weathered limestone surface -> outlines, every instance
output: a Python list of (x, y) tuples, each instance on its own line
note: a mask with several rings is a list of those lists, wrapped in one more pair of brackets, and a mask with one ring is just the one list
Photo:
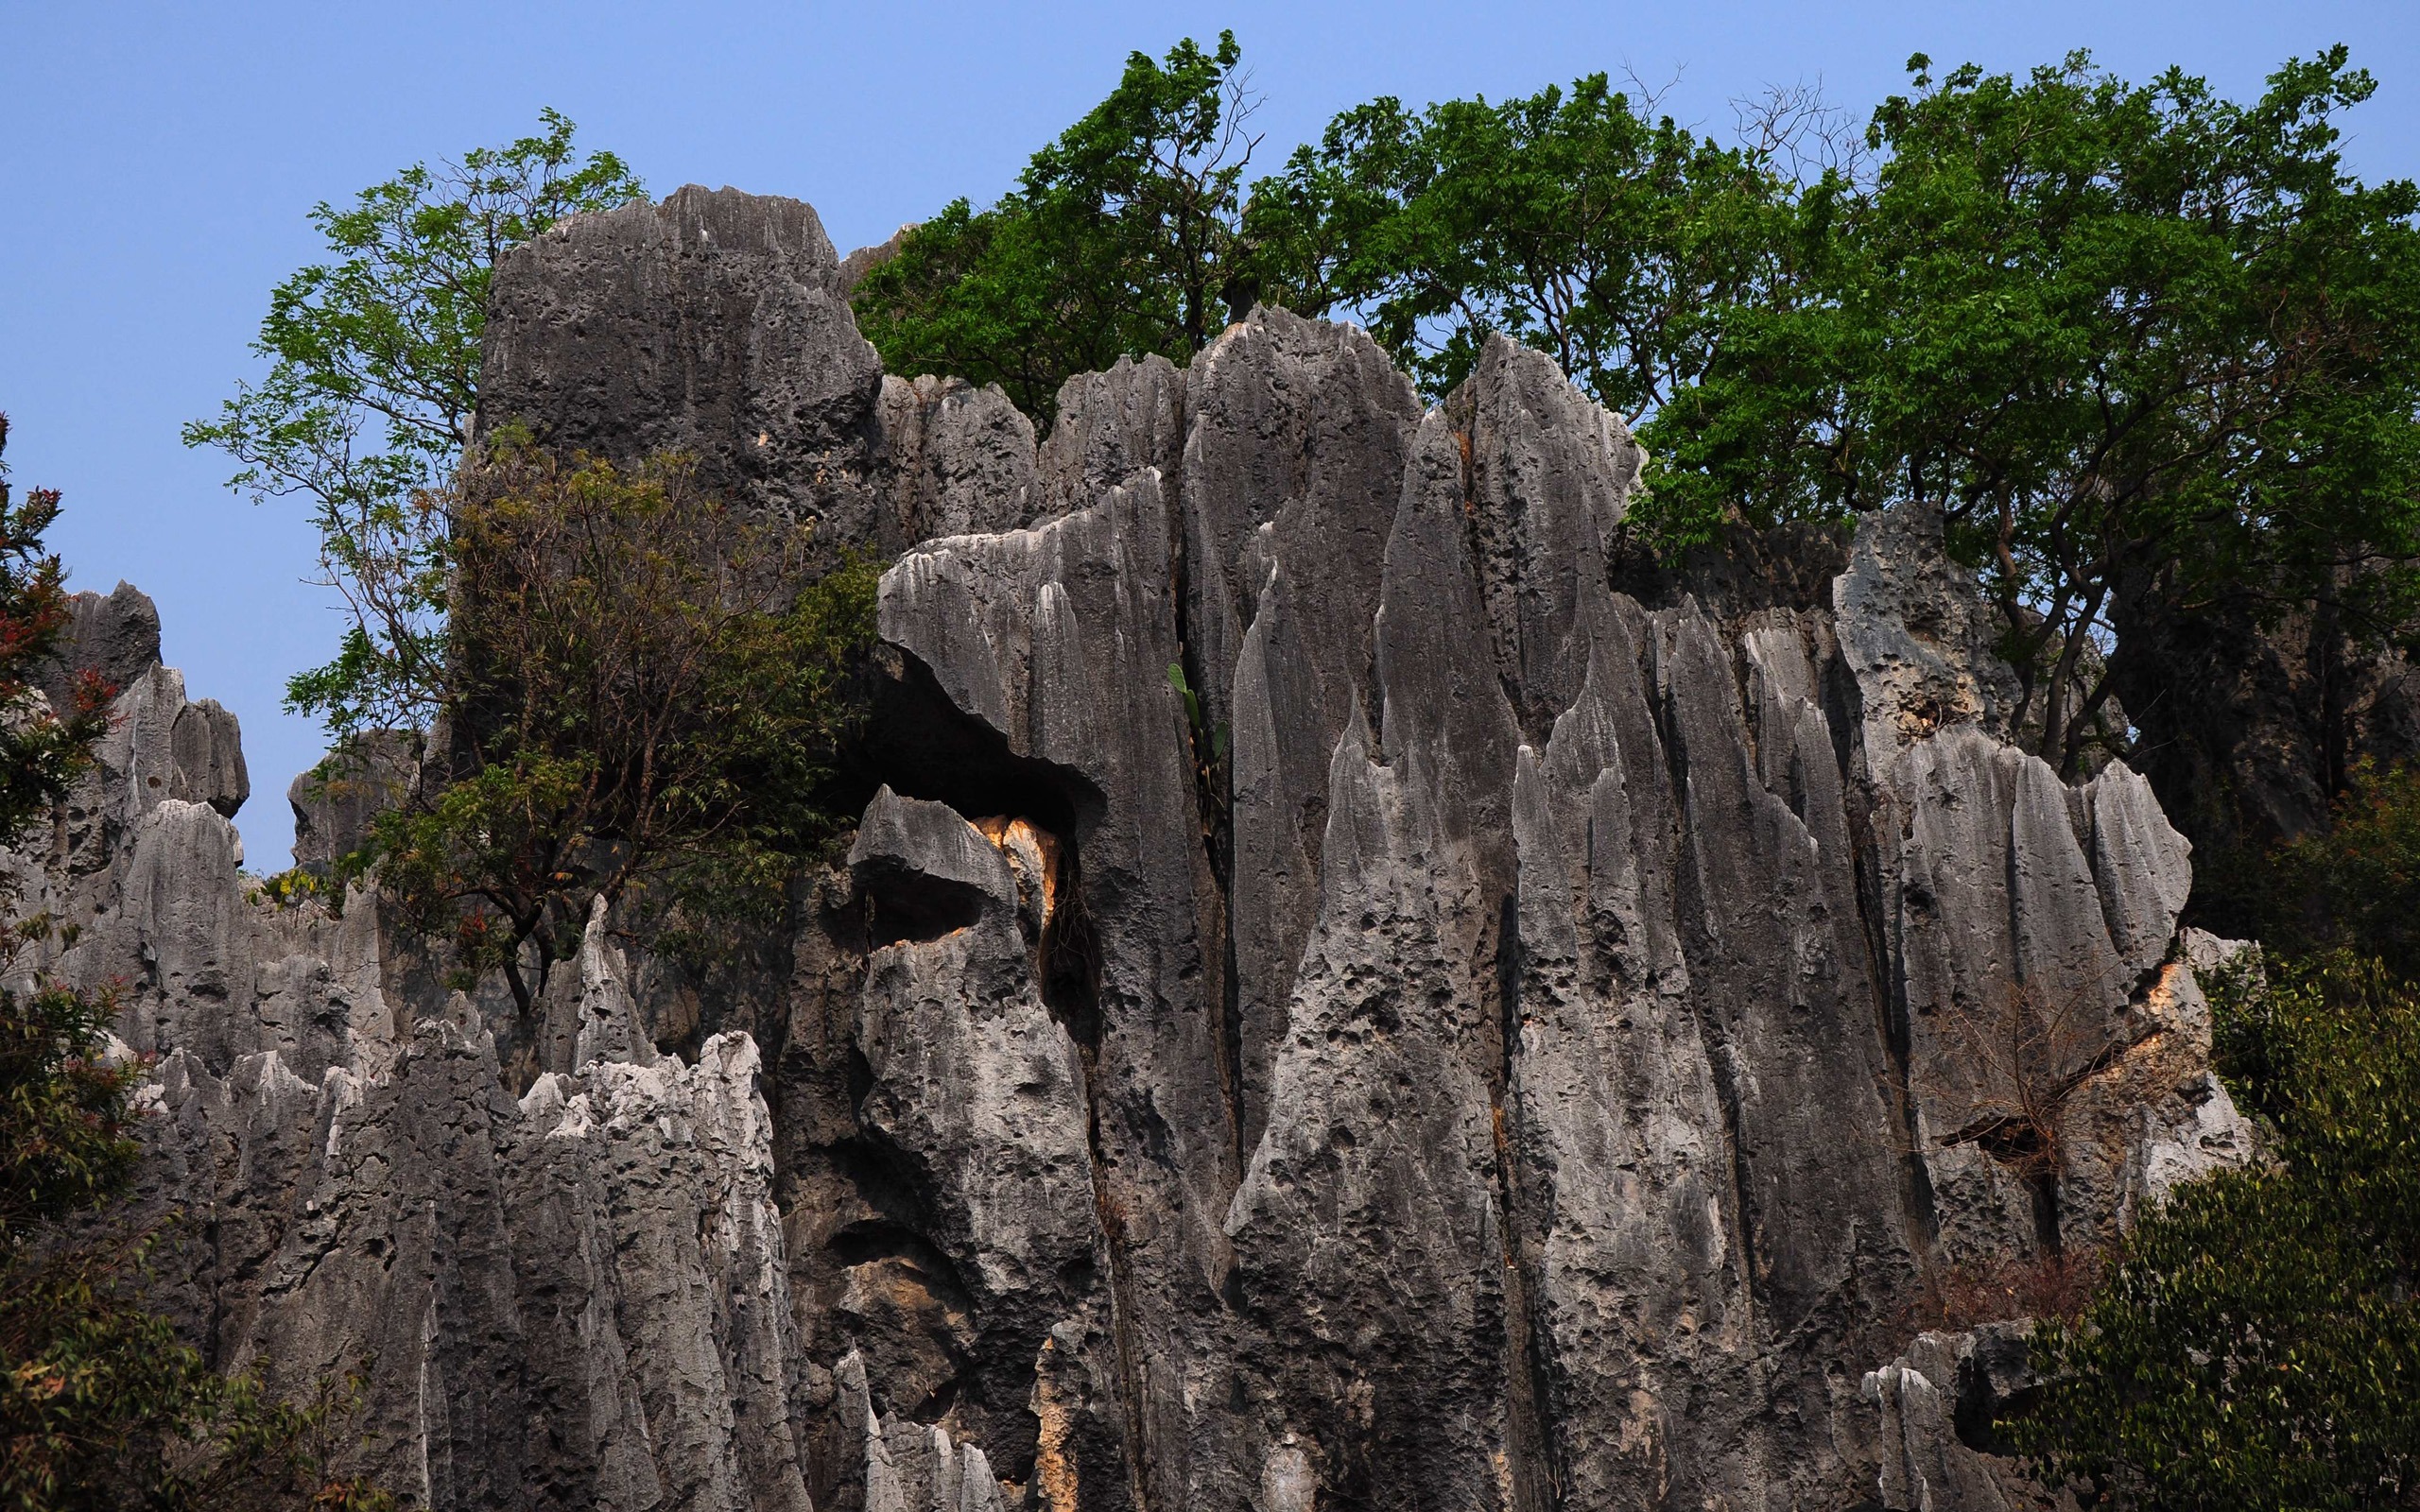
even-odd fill
[(104, 770), (19, 873), (79, 935), (52, 966), (128, 983), (128, 1040), (162, 1057), (149, 1200), (189, 1214), (163, 1289), (221, 1363), (261, 1362), (282, 1384), (363, 1368), (371, 1462), (413, 1502), (435, 1507), (877, 1511), (2015, 1507), (2033, 1494), (1990, 1452), (1988, 1402), (2016, 1391), (2006, 1332), (1913, 1337), (1902, 1320), (1949, 1268), (2030, 1264), (2103, 1245), (2182, 1178), (2250, 1158), (2249, 1131), (2208, 1070), (2208, 1011), (2176, 927), (2190, 862), (2141, 780), (2118, 765), (2076, 787), (2010, 744), (1973, 597), (1921, 515), (1869, 518), (1849, 541), (1749, 541), (1725, 574), (1639, 578), (1617, 558), (1643, 457), (1624, 428), (1535, 353), (1492, 339), (1466, 387), (1430, 410), (1361, 332), (1256, 311), (1181, 371), (1154, 357), (1070, 381), (1045, 440), (994, 391), (879, 369), (850, 319), (833, 250), (805, 205), (697, 189), (552, 230), (498, 269), (481, 420), (614, 457), (683, 446), (715, 486), (890, 557), (868, 804), (846, 863), (807, 881), (773, 970), (717, 997), (620, 944), (603, 914), (527, 1028), (489, 990), (457, 995), (366, 895), (280, 909), (246, 886), (231, 818), (245, 795), (233, 722), (156, 669), (130, 682)]

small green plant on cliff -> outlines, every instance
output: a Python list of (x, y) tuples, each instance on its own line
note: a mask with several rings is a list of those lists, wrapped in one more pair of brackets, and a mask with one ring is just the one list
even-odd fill
[(612, 152), (577, 153), (573, 122), (546, 110), (541, 134), (465, 153), (458, 163), (415, 164), (341, 206), (321, 202), (309, 215), (332, 255), (278, 284), (252, 350), (271, 366), (258, 382), (242, 384), (215, 419), (187, 424), (185, 444), (220, 447), (242, 464), (231, 484), (260, 501), (292, 495), (305, 500), (320, 532), (321, 579), (344, 597), (351, 618), (336, 660), (295, 679), (287, 701), (297, 712), (325, 715), (341, 733), (385, 692), (359, 679), (443, 656), (443, 522), (416, 502), (450, 476), (467, 445), (475, 408), (486, 301), (494, 264), (506, 250), (571, 214), (611, 208), (643, 197), (642, 184)]
[(2075, 1324), (2048, 1323), (2037, 1337), (2037, 1362), (2050, 1381), (2039, 1406), (2014, 1428), (2048, 1478), (2098, 1486), (2116, 1505), (2169, 1512), (2262, 1507), (2352, 1509), (2420, 1506), (2420, 993), (2375, 962), (2334, 954), (2288, 969), (2226, 1006), (2219, 1041), (2239, 1095), (2274, 1125), (2274, 1160), (2256, 1168), (2183, 1185), (2123, 1243), (2100, 1290)]
[[(40, 983), (0, 990), (0, 1507), (9, 1512), (99, 1512), (103, 1509), (318, 1509), (374, 1512), (391, 1503), (370, 1484), (329, 1469), (349, 1417), (348, 1395), (334, 1388), (304, 1407), (269, 1397), (252, 1378), (222, 1378), (139, 1297), (149, 1234), (112, 1220), (136, 1172), (140, 1064), (106, 1054), (112, 999)], [(37, 490), (16, 504), (0, 473), (0, 847), (20, 843), (46, 819), (86, 765), (104, 724), (108, 690), (88, 677), (67, 712), (44, 709), (31, 685), (67, 624), (62, 568), (42, 542), (60, 507), (56, 490)], [(0, 968), (14, 969), (19, 951), (46, 933), (46, 920), (13, 917), (0, 940)]]
[(802, 589), (805, 530), (778, 521), (750, 520), (698, 490), (685, 459), (662, 455), (627, 469), (589, 458), (565, 461), (509, 436), (448, 488), (420, 499), (446, 520), (451, 585), (448, 652), (362, 679), (395, 691), (394, 713), (440, 733), (415, 792), (373, 822), (368, 845), (346, 864), (355, 875), (371, 866), (418, 925), (454, 937), (465, 975), (497, 970), (526, 1013), (557, 964), (574, 955), (591, 902), (640, 893), (656, 912), (684, 911), (695, 919), (770, 916), (794, 868), (843, 825), (825, 801), (836, 754), (861, 714), (852, 673), (873, 638), (876, 564), (856, 557)]

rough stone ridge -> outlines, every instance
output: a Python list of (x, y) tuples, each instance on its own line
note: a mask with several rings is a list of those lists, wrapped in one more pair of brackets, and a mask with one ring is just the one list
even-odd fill
[(1491, 338), (1463, 389), (1432, 409), (1356, 330), (1256, 310), (1181, 370), (1155, 357), (1071, 380), (1044, 439), (992, 389), (880, 373), (851, 323), (831, 248), (804, 205), (693, 189), (553, 230), (498, 268), (482, 417), (619, 459), (681, 445), (718, 489), (887, 557), (869, 799), (845, 863), (807, 879), (766, 967), (710, 989), (620, 938), (604, 912), (528, 1026), (491, 985), (460, 994), (369, 893), (281, 908), (246, 883), (232, 818), (245, 796), (233, 723), (162, 668), (130, 682), (104, 767), (16, 874), (79, 936), (44, 963), (79, 981), (125, 980), (129, 1043), (162, 1057), (147, 1200), (189, 1214), (162, 1293), (219, 1363), (263, 1362), (281, 1384), (365, 1368), (369, 1462), (418, 1505), (874, 1512), (1116, 1509), (2018, 1507), (2031, 1495), (1987, 1434), (1992, 1404), (2020, 1392), (2021, 1328), (1910, 1337), (1912, 1304), (1954, 1267), (2046, 1265), (2106, 1245), (2181, 1180), (2251, 1159), (2250, 1131), (2209, 1070), (2208, 942), (2178, 938), (2190, 855), (2140, 779), (2118, 764), (2073, 786), (2005, 738), (2006, 684), (1930, 519), (1873, 516), (1851, 537), (1748, 542), (1727, 576), (1640, 577), (1619, 559), (1643, 458), (1625, 429), (1538, 354)]

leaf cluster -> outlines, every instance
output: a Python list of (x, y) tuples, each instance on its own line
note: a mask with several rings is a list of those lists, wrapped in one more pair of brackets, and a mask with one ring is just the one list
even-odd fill
[(2135, 86), (2095, 68), (2083, 53), (2020, 78), (1964, 66), (1936, 80), (1917, 57), (1913, 93), (1885, 101), (1868, 130), (1878, 166), (1870, 189), (1829, 176), (1800, 198), (1806, 284), (1794, 302), (1738, 310), (1731, 340), (1697, 388), (1667, 407), (1644, 434), (1664, 457), (1644, 516), (1673, 539), (1703, 538), (1733, 507), (1760, 523), (1921, 501), (1945, 510), (1953, 549), (1983, 569), (2046, 759), (2073, 770), (2110, 686), (2092, 665), (2110, 646), (2122, 596), (2149, 592), (2187, 612), (2227, 593), (2282, 610), (2333, 596), (2375, 635), (2410, 621), (2420, 555), (2420, 193), (2407, 180), (2366, 186), (2342, 171), (2335, 118), (2375, 89), (2340, 49), (2279, 69), (2258, 101), (2237, 105), (2178, 70)]
[(214, 419), (185, 425), (184, 443), (220, 447), (242, 464), (230, 485), (261, 500), (296, 494), (307, 501), (320, 536), (322, 581), (344, 595), (353, 621), (336, 660), (292, 679), (288, 707), (326, 717), (339, 732), (364, 727), (400, 690), (378, 678), (442, 655), (445, 582), (441, 521), (424, 507), (426, 490), (442, 485), (467, 444), (474, 417), (486, 305), (494, 265), (503, 252), (571, 214), (611, 208), (643, 197), (642, 184), (612, 152), (577, 153), (572, 122), (552, 110), (542, 112), (543, 131), (498, 147), (473, 149), (456, 163), (412, 165), (342, 206), (320, 202), (309, 215), (332, 256), (280, 282), (251, 350), (270, 366), (257, 382), (241, 384)]
[(2013, 1430), (2053, 1484), (2073, 1479), (2099, 1486), (2118, 1505), (2153, 1509), (2266, 1507), (2348, 1509), (2420, 1505), (2420, 1308), (2412, 1289), (2420, 1264), (2420, 993), (2375, 962), (2338, 953), (2279, 971), (2221, 1031), (2239, 1093), (2274, 1122), (2274, 1160), (2182, 1186), (2129, 1237), (2100, 1290), (2076, 1324), (2047, 1323), (2036, 1335), (2037, 1366), (2049, 1381), (2039, 1405)]
[(796, 866), (838, 830), (827, 798), (836, 755), (863, 713), (854, 673), (873, 637), (876, 564), (859, 556), (802, 588), (807, 531), (779, 520), (750, 520), (699, 490), (687, 458), (660, 455), (627, 470), (595, 458), (565, 461), (510, 436), (441, 495), (454, 584), (447, 657), (420, 670), (416, 696), (442, 734), (410, 799), (378, 816), (350, 872), (372, 868), (419, 925), (455, 936), (465, 972), (499, 970), (527, 1011), (553, 964), (573, 955), (592, 901), (648, 890), (663, 903), (723, 917), (769, 917)]
[(1254, 185), (1245, 222), (1259, 295), (1306, 315), (1350, 313), (1437, 397), (1467, 377), (1485, 335), (1497, 330), (1551, 353), (1571, 379), (1636, 422), (1699, 380), (1723, 340), (1730, 309), (1786, 301), (1794, 273), (1792, 187), (1767, 151), (1725, 147), (1642, 109), (1600, 74), (1501, 103), (1458, 99), (1413, 112), (1388, 96), (1340, 114), (1317, 145), (1299, 147), (1280, 173)]
[(1068, 376), (1110, 367), (1121, 355), (1159, 352), (1182, 364), (1225, 327), (1235, 309), (1243, 176), (1258, 139), (1247, 129), (1253, 104), (1233, 33), (1222, 32), (1215, 50), (1184, 40), (1159, 60), (1136, 51), (1108, 97), (1031, 158), (1014, 189), (982, 211), (962, 198), (905, 234), (898, 253), (868, 273), (852, 296), (860, 328), (893, 373), (937, 372), (999, 385), (1026, 413), (1046, 421)]

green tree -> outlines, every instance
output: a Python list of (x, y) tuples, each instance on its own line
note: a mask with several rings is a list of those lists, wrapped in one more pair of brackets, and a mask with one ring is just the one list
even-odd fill
[[(138, 1063), (108, 1054), (112, 1000), (42, 982), (28, 990), (0, 989), (0, 1506), (14, 1512), (315, 1508), (372, 1512), (390, 1503), (373, 1486), (328, 1468), (350, 1415), (347, 1391), (332, 1387), (304, 1406), (277, 1401), (250, 1378), (221, 1378), (138, 1297), (148, 1235), (113, 1221), (110, 1209), (130, 1186), (139, 1151), (131, 1097), (144, 1074)], [(67, 618), (61, 564), (42, 543), (60, 507), (57, 490), (36, 490), (15, 505), (0, 474), (0, 848), (24, 840), (89, 764), (111, 691), (87, 676), (64, 714), (46, 709), (33, 682), (55, 653)], [(8, 958), (48, 931), (46, 919), (12, 919), (4, 938)]]
[(340, 208), (323, 201), (310, 212), (333, 260), (302, 268), (277, 286), (252, 350), (271, 364), (262, 380), (241, 385), (216, 418), (184, 426), (185, 444), (218, 446), (243, 465), (231, 483), (260, 501), (289, 495), (306, 500), (320, 533), (322, 579), (345, 597), (351, 621), (337, 659), (293, 679), (288, 707), (323, 717), (342, 735), (390, 714), (399, 688), (375, 680), (383, 673), (411, 676), (443, 653), (444, 581), (442, 522), (415, 503), (452, 473), (467, 443), (474, 416), (488, 289), (498, 256), (570, 214), (611, 208), (644, 197), (641, 183), (612, 152), (577, 153), (572, 122), (549, 109), (541, 134), (466, 153), (458, 163), (415, 164)]
[(1351, 314), (1438, 398), (1464, 380), (1488, 332), (1499, 331), (1550, 353), (1572, 380), (1636, 423), (1697, 382), (1717, 354), (1736, 309), (1786, 305), (1797, 297), (1795, 184), (1776, 164), (1787, 132), (1749, 148), (1721, 146), (1664, 118), (1651, 120), (1601, 73), (1523, 98), (1454, 100), (1414, 113), (1390, 96), (1341, 113), (1275, 176), (1253, 185), (1245, 223), (1255, 291), (1304, 315)]
[(1869, 131), (1880, 165), (1870, 193), (1830, 175), (1800, 198), (1801, 238), (1815, 297), (1719, 314), (1730, 332), (1702, 383), (1668, 404), (1642, 437), (1662, 458), (1644, 516), (1668, 539), (1701, 539), (1734, 507), (1756, 521), (1833, 516), (1919, 499), (1944, 508), (1955, 550), (1981, 567), (2040, 754), (2069, 772), (2100, 740), (2120, 595), (2145, 593), (2187, 609), (2220, 593), (2252, 594), (2275, 612), (2327, 597), (2375, 637), (2410, 623), (2420, 547), (2420, 193), (2407, 180), (2367, 186), (2342, 171), (2335, 117), (2375, 89), (2341, 49), (2281, 68), (2257, 102), (2239, 106), (2174, 69), (2141, 87), (2112, 77), (2081, 54), (2020, 78), (1964, 66), (1938, 79), (1915, 58), (1915, 93), (1884, 102)]
[(413, 697), (447, 739), (407, 800), (378, 817), (351, 871), (372, 867), (419, 926), (455, 936), (465, 974), (497, 969), (527, 1013), (555, 964), (574, 955), (591, 905), (640, 891), (674, 933), (715, 919), (772, 917), (793, 869), (843, 824), (827, 804), (834, 759), (862, 712), (852, 673), (873, 637), (876, 563), (857, 557), (802, 589), (805, 530), (776, 522), (752, 521), (697, 490), (685, 459), (660, 456), (627, 470), (589, 458), (567, 462), (510, 438), (424, 506), (444, 519), (454, 593), (448, 655), (379, 674), (415, 679)]
[(1068, 376), (1109, 367), (1120, 355), (1157, 352), (1184, 364), (1234, 318), (1243, 176), (1257, 141), (1246, 129), (1252, 107), (1235, 38), (1226, 31), (1207, 53), (1187, 38), (1158, 60), (1136, 51), (1109, 96), (1032, 158), (1014, 189), (980, 212), (962, 198), (906, 234), (896, 255), (869, 272), (852, 296), (861, 329), (893, 373), (936, 372), (999, 385), (1026, 413), (1046, 421)]
[(2074, 1326), (2048, 1324), (2036, 1339), (2037, 1364), (2050, 1381), (2037, 1408), (2013, 1427), (2050, 1480), (2098, 1483), (2118, 1506), (2174, 1512), (2261, 1507), (2356, 1509), (2420, 1506), (2420, 1308), (2411, 1284), (2420, 1268), (2420, 994), (2374, 962), (2336, 954), (2287, 971), (2226, 1008), (2224, 1068), (2245, 1101), (2273, 1122), (2273, 1161), (2183, 1186), (2128, 1238), (2107, 1280)]

